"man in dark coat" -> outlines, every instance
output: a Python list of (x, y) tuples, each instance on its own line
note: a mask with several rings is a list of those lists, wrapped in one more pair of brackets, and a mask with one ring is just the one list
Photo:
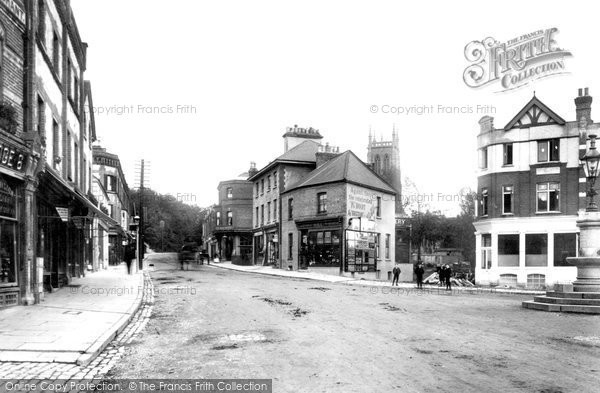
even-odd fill
[(417, 288), (422, 289), (423, 287), (423, 281), (424, 269), (422, 263), (419, 262), (415, 268), (415, 272), (417, 280)]
[(396, 286), (398, 286), (399, 276), (401, 272), (401, 271), (400, 267), (396, 265), (392, 270), (393, 276), (392, 287), (395, 283)]
[(135, 260), (135, 249), (133, 245), (128, 243), (125, 247), (124, 254), (124, 259), (126, 263), (127, 267), (127, 270), (128, 274), (131, 274), (132, 262), (134, 258)]
[(451, 290), (451, 283), (452, 271), (449, 265), (445, 265), (445, 270), (446, 288), (447, 290)]

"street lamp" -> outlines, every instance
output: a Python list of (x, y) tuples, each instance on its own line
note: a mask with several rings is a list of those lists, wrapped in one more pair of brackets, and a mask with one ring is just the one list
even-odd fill
[(590, 147), (582, 158), (584, 171), (588, 182), (588, 188), (587, 195), (589, 198), (589, 202), (585, 212), (598, 212), (599, 210), (597, 205), (594, 201), (594, 196), (598, 194), (594, 188), (596, 180), (598, 176), (598, 169), (600, 158), (600, 153), (596, 148), (595, 144), (597, 135), (593, 134), (589, 134), (590, 143)]

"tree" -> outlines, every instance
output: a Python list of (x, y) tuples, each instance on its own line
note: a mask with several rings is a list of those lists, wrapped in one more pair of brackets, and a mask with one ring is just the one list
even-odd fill
[[(202, 225), (203, 221), (202, 208), (186, 204), (171, 195), (162, 195), (150, 189), (144, 189), (143, 202), (145, 216), (144, 217), (144, 240), (153, 249), (161, 249), (165, 251), (174, 252), (178, 251), (186, 243), (191, 243), (202, 244)], [(130, 195), (136, 206), (136, 211), (139, 211), (139, 190), (134, 190)], [(164, 227), (161, 228), (161, 221), (164, 221)]]

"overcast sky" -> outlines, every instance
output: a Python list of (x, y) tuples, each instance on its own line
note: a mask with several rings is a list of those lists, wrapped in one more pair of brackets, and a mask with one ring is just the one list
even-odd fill
[[(477, 104), (495, 107), (496, 127), (504, 126), (535, 93), (538, 97), (567, 121), (575, 119), (573, 100), (579, 87), (589, 87), (592, 95), (600, 90), (591, 80), (598, 72), (596, 13), (583, 2), (523, 1), (484, 2), (457, 2), (343, 1), (313, 1), (85, 0), (71, 0), (82, 39), (89, 44), (87, 77), (92, 83), (98, 135), (104, 147), (120, 155), (130, 186), (134, 186), (134, 163), (141, 158), (151, 161), (150, 187), (162, 193), (169, 193), (205, 206), (217, 202), (217, 183), (246, 171), (253, 160), (261, 167), (283, 152), (283, 132), (291, 125), (318, 128), (328, 143), (353, 151), (365, 161), (369, 129), (389, 140), (394, 123), (400, 136), (402, 173), (413, 180), (422, 194), (435, 193), (433, 206), (452, 214), (455, 203), (436, 202), (438, 193), (451, 199), (463, 186), (476, 186), (476, 137), (483, 112), (477, 113)], [(469, 64), (464, 56), (465, 44), (488, 37), (504, 42), (527, 33), (557, 27), (556, 44), (574, 55), (565, 60), (567, 74), (542, 79), (520, 89), (498, 94), (499, 84), (474, 90), (463, 83), (463, 71)], [(434, 106), (434, 113), (421, 115), (382, 114), (383, 106)], [(476, 113), (438, 113), (438, 106), (472, 108)], [(381, 110), (371, 113), (374, 104)]]

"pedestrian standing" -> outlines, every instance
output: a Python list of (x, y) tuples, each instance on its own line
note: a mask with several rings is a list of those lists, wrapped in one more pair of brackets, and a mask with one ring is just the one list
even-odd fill
[(447, 263), (445, 266), (446, 290), (451, 290), (451, 283), (452, 271), (449, 265)]
[(392, 270), (393, 276), (392, 286), (395, 284), (397, 287), (398, 285), (399, 278), (401, 271), (400, 267), (396, 265)]
[(422, 289), (423, 287), (423, 281), (424, 269), (422, 263), (418, 263), (415, 269), (415, 272), (417, 280), (417, 288)]
[(124, 259), (127, 266), (127, 272), (128, 274), (132, 274), (131, 269), (132, 271), (132, 262), (135, 257), (135, 251), (132, 245), (128, 243), (125, 247), (124, 254)]

